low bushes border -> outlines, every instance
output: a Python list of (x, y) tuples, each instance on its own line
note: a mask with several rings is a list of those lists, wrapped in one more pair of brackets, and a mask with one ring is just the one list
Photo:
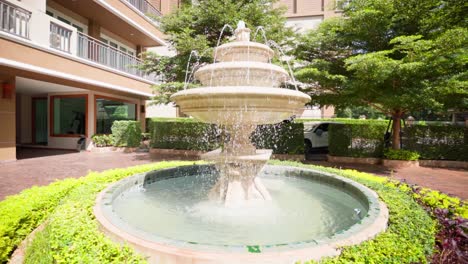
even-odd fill
[[(87, 176), (76, 180), (70, 180), (68, 188), (64, 188), (65, 193), (60, 192), (56, 197), (41, 196), (47, 193), (50, 186), (27, 190), (0, 203), (0, 208), (4, 208), (5, 204), (13, 207), (18, 204), (28, 204), (30, 197), (22, 193), (34, 192), (34, 198), (46, 205), (50, 198), (59, 201), (47, 207), (36, 206), (34, 210), (39, 212), (49, 208), (41, 218), (35, 218), (31, 226), (38, 226), (44, 219), (49, 218), (44, 230), (38, 233), (27, 249), (26, 263), (86, 263), (95, 262), (104, 263), (108, 262), (119, 263), (126, 262), (137, 263), (145, 261), (129, 247), (113, 243), (98, 230), (98, 225), (94, 219), (92, 208), (97, 193), (110, 183), (127, 176), (155, 169), (192, 164), (194, 162), (163, 162), (154, 164), (111, 170), (100, 173), (91, 173)], [(375, 238), (358, 245), (344, 248), (342, 253), (339, 257), (322, 260), (326, 263), (347, 263), (351, 262), (370, 263), (403, 263), (418, 262), (425, 263), (433, 252), (436, 222), (413, 199), (419, 200), (424, 205), (434, 208), (454, 208), (454, 214), (467, 217), (468, 209), (459, 199), (450, 197), (435, 191), (425, 189), (415, 195), (410, 186), (394, 181), (389, 181), (385, 178), (355, 171), (320, 167), (292, 162), (270, 161), (275, 164), (315, 168), (353, 179), (375, 190), (386, 203), (390, 211), (389, 226), (388, 230)], [(25, 234), (18, 234), (17, 243), (29, 233), (31, 229), (23, 229)], [(11, 252), (11, 248), (4, 254), (7, 258)], [(6, 219), (2, 219), (0, 225), (4, 224)], [(65, 180), (55, 184), (62, 185)]]

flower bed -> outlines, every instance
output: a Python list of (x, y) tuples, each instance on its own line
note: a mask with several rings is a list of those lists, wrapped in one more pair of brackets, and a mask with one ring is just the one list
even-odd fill
[[(84, 178), (60, 181), (45, 187), (36, 187), (10, 197), (0, 203), (0, 262), (6, 262), (14, 249), (31, 231), (46, 220), (44, 230), (38, 232), (27, 249), (25, 263), (144, 263), (145, 259), (128, 246), (116, 244), (100, 232), (92, 211), (96, 195), (110, 183), (131, 175), (157, 169), (192, 164), (194, 162), (162, 162), (122, 169), (109, 170), (101, 173), (91, 173)], [(348, 263), (352, 262), (369, 263), (395, 263), (428, 262), (434, 253), (437, 238), (442, 239), (459, 232), (456, 228), (457, 222), (447, 222), (448, 228), (443, 228), (438, 232), (436, 219), (456, 219), (456, 216), (468, 217), (468, 208), (459, 199), (450, 197), (435, 191), (413, 187), (394, 181), (389, 181), (385, 178), (350, 170), (343, 170), (306, 165), (300, 163), (272, 161), (273, 164), (312, 167), (353, 179), (375, 190), (387, 205), (390, 212), (389, 221), (389, 228), (374, 239), (358, 245), (344, 248), (343, 252), (339, 257), (322, 260), (326, 263)], [(435, 209), (448, 213), (440, 213), (438, 218), (431, 216)], [(437, 246), (443, 253), (442, 244), (438, 242)], [(457, 250), (447, 249), (452, 253)]]

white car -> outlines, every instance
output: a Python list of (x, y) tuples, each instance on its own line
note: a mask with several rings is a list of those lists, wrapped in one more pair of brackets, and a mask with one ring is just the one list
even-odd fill
[(305, 151), (306, 153), (310, 152), (314, 148), (324, 148), (328, 147), (328, 130), (329, 124), (334, 122), (316, 122), (314, 123), (304, 123), (304, 137)]

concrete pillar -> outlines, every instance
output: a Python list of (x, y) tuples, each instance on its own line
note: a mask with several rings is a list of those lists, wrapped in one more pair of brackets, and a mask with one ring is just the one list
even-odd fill
[(0, 125), (3, 129), (0, 129), (0, 163), (6, 161), (11, 161), (16, 160), (16, 92), (15, 81), (14, 77), (10, 79), (0, 79)]

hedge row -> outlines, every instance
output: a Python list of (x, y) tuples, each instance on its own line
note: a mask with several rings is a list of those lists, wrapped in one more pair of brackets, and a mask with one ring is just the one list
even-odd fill
[[(459, 160), (468, 161), (468, 128), (455, 126), (430, 126), (417, 125), (403, 128), (402, 139), (403, 149), (419, 153), (420, 159), (447, 160)], [(336, 124), (330, 124), (329, 129), (329, 154), (335, 156), (360, 157), (370, 157), (381, 158), (384, 154), (384, 137), (387, 127), (384, 123), (375, 122), (377, 123), (358, 123)]]
[(381, 157), (383, 154), (384, 146), (384, 142), (383, 138), (387, 127), (385, 124), (367, 123), (369, 124), (353, 124), (330, 124), (328, 133), (329, 147), (329, 154), (335, 156), (358, 157)]
[(114, 122), (111, 128), (113, 137), (113, 145), (117, 147), (137, 147), (140, 145), (142, 134), (141, 127), (141, 123), (138, 121), (114, 121)]
[[(221, 138), (222, 131), (214, 125), (198, 122), (188, 118), (169, 119), (159, 118), (152, 118), (147, 121), (148, 132), (150, 133), (151, 147), (155, 148), (170, 149), (198, 150), (207, 151), (215, 149), (222, 145)], [(263, 125), (258, 127), (256, 131), (252, 134), (252, 142), (259, 148), (273, 149), (273, 153), (278, 154), (304, 154), (304, 146), (303, 123), (283, 123), (274, 125)]]
[(468, 127), (450, 126), (412, 126), (404, 130), (404, 135), (402, 139), (404, 149), (406, 149), (420, 153), (420, 159), (441, 160), (453, 160), (468, 161)]

